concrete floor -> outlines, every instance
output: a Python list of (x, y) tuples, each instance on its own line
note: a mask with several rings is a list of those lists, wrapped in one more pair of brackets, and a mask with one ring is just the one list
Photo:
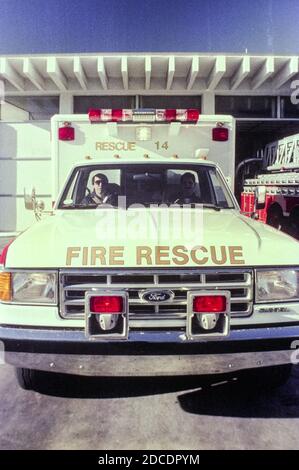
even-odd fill
[[(293, 367), (292, 377), (286, 385), (272, 392), (253, 392), (253, 388), (240, 381), (239, 377), (165, 378), (105, 379), (64, 376), (54, 374), (40, 383), (38, 392), (24, 391), (18, 387), (13, 369), (6, 365), (0, 365), (0, 449), (98, 449), (102, 450), (119, 449), (161, 449), (165, 450), (202, 449), (299, 449), (299, 366)], [(7, 242), (0, 238), (0, 246)]]
[(39, 392), (24, 391), (17, 386), (13, 369), (3, 364), (0, 368), (0, 392), (1, 396), (0, 411), (0, 449), (96, 449), (100, 450), (147, 449), (181, 450), (186, 449), (299, 449), (299, 369), (295, 367), (289, 383), (273, 392), (255, 393), (245, 385), (231, 379), (226, 383), (215, 385), (220, 378), (194, 378), (108, 379), (69, 377), (56, 375), (44, 385), (40, 385)]

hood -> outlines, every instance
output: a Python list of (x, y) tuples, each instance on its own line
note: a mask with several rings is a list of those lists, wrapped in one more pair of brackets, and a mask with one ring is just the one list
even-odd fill
[(134, 211), (113, 209), (87, 210), (72, 210), (58, 211), (54, 214), (35, 224), (16, 239), (8, 249), (6, 268), (87, 268), (110, 267), (116, 268), (145, 267), (237, 267), (293, 265), (299, 264), (299, 242), (290, 237), (268, 226), (250, 219), (233, 210), (216, 211), (212, 209), (138, 209)]

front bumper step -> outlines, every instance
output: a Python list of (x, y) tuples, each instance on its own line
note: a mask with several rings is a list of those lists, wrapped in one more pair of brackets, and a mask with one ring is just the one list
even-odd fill
[(11, 326), (0, 326), (0, 338), (4, 347), (4, 359), (6, 363), (18, 367), (73, 374), (96, 376), (138, 376), (169, 375), (195, 375), (224, 373), (253, 368), (279, 365), (291, 363), (293, 358), (297, 356), (296, 351), (299, 338), (299, 325), (280, 327), (231, 330), (230, 335), (216, 341), (207, 341), (189, 340), (179, 332), (132, 332), (127, 341), (101, 342), (87, 340), (83, 330), (66, 329), (62, 330), (27, 328), (18, 328)]
[(116, 355), (112, 356), (104, 355), (49, 354), (39, 353), (7, 352), (5, 358), (5, 363), (18, 367), (63, 373), (90, 376), (147, 376), (200, 375), (226, 373), (247, 369), (286, 364), (290, 362), (290, 351), (275, 351), (221, 354), (187, 355), (139, 355)]

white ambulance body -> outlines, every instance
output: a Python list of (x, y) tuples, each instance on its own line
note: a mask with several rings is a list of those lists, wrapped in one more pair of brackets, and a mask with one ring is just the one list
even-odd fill
[(6, 361), (17, 367), (19, 382), (23, 387), (33, 387), (38, 370), (88, 375), (121, 376), (218, 373), (261, 367), (280, 380), (289, 374), (293, 344), (299, 337), (299, 243), (287, 235), (242, 215), (231, 189), (234, 185), (234, 119), (229, 116), (199, 116), (197, 110), (91, 110), (89, 115), (59, 115), (52, 118), (53, 209), (49, 215), (43, 214), (41, 203), (27, 197), (26, 204), (33, 207), (41, 219), (4, 249), (0, 259), (0, 337), (6, 348)]
[[(137, 161), (150, 163), (154, 158), (162, 162), (181, 160), (190, 161), (209, 160), (219, 164), (233, 191), (234, 184), (235, 160), (235, 121), (231, 116), (223, 115), (212, 116), (195, 114), (194, 121), (170, 121), (164, 111), (137, 111), (131, 115), (129, 110), (124, 110), (118, 122), (105, 122), (111, 118), (108, 112), (96, 120), (94, 116), (90, 118), (88, 115), (57, 115), (52, 118), (51, 132), (52, 136), (53, 192), (55, 200), (72, 167), (79, 162), (100, 163), (112, 162), (116, 163)], [(187, 120), (187, 110), (180, 110), (183, 118)], [(73, 140), (68, 139), (73, 132)], [(60, 139), (58, 129), (62, 130)]]

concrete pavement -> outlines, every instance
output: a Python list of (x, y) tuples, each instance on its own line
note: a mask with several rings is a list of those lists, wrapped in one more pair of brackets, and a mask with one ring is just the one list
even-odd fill
[(106, 379), (58, 376), (46, 379), (46, 387), (41, 385), (40, 393), (22, 390), (17, 386), (13, 369), (3, 364), (0, 368), (0, 392), (1, 396), (0, 411), (0, 449), (98, 449), (102, 450), (147, 449), (181, 450), (186, 449), (299, 449), (299, 371), (296, 367), (288, 384), (273, 392), (255, 393), (231, 378), (228, 382), (217, 384), (222, 378), (170, 378)]

